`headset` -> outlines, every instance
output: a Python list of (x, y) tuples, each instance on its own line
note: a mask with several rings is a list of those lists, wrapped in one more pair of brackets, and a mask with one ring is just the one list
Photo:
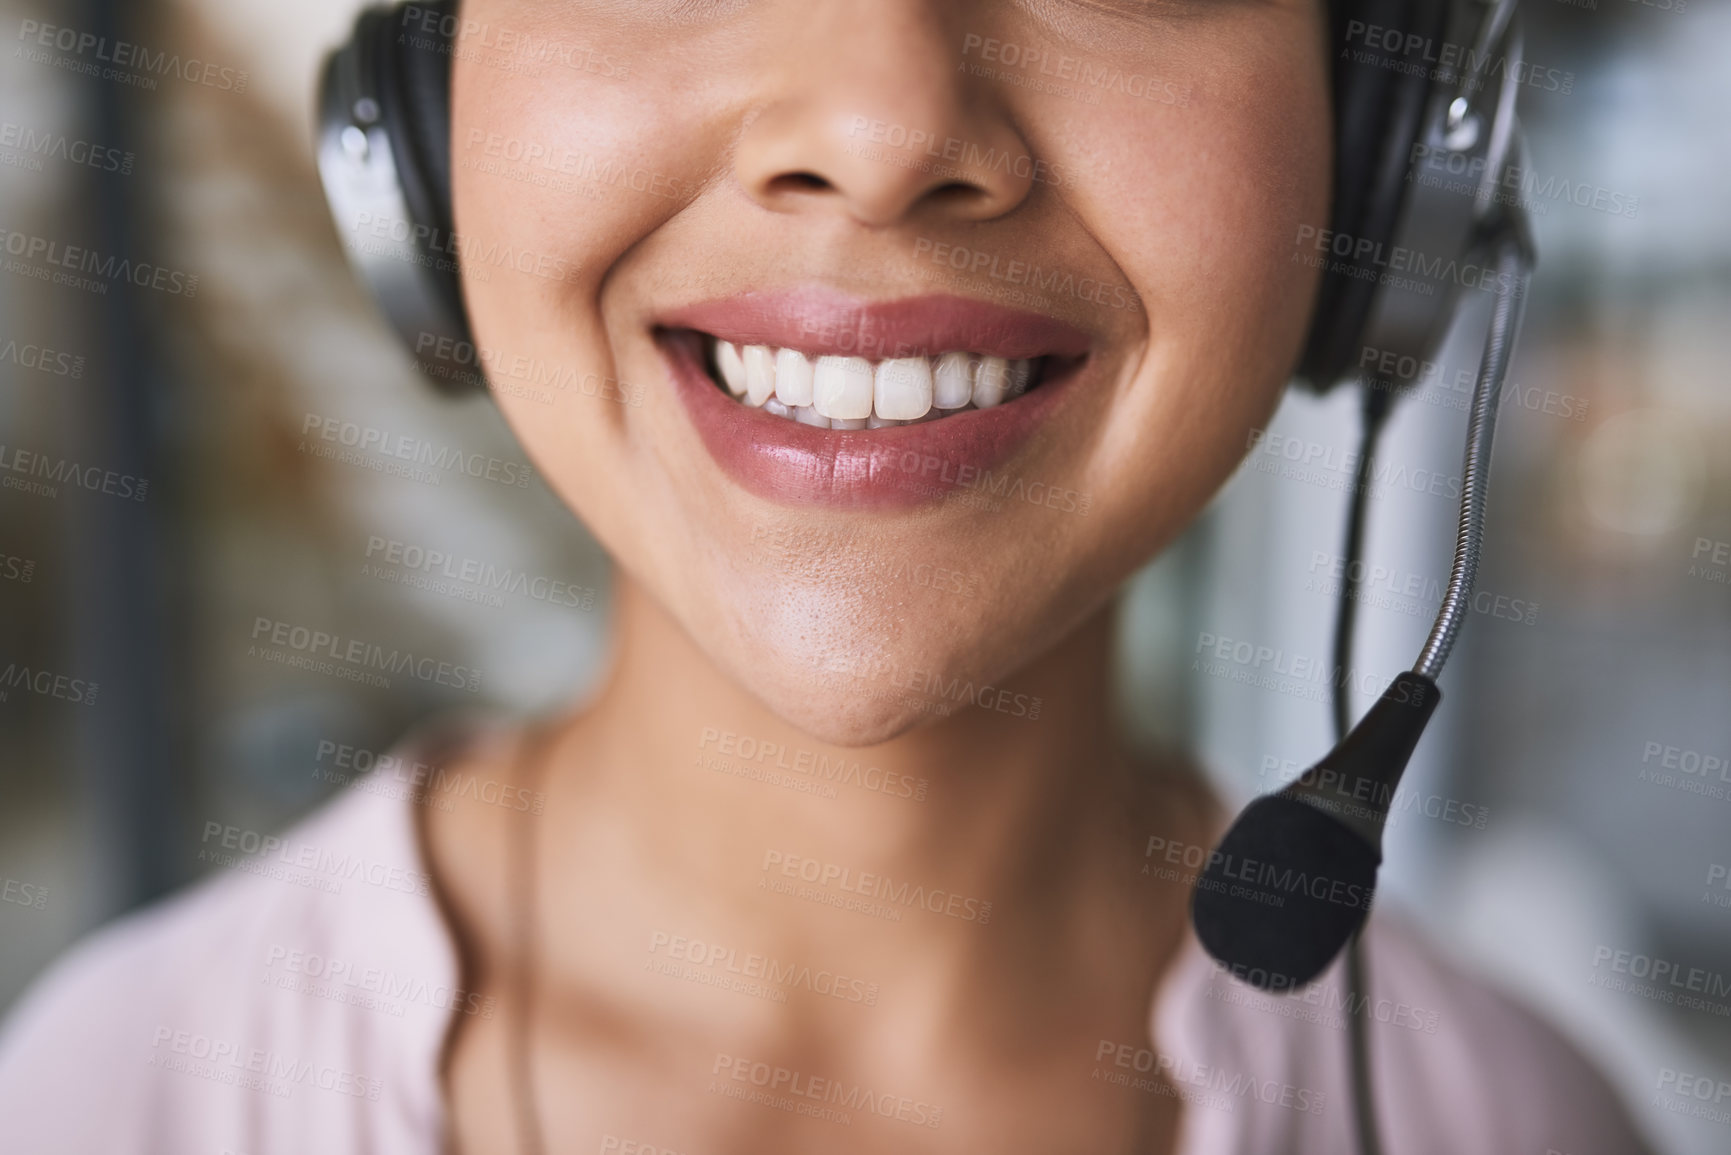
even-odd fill
[[(1289, 786), (1251, 802), (1216, 847), (1192, 895), (1191, 917), (1201, 945), (1232, 975), (1266, 991), (1292, 992), (1315, 980), (1347, 946), (1347, 983), (1361, 990), (1364, 966), (1356, 943), (1375, 889), (1384, 828), (1394, 790), (1441, 696), (1435, 682), (1462, 626), (1477, 571), (1495, 419), (1536, 256), (1524, 208), (1504, 190), (1518, 186), (1526, 154), (1515, 105), (1525, 78), (1516, 0), (1328, 0), (1334, 129), (1333, 201), (1327, 228), (1301, 226), (1293, 255), (1321, 270), (1315, 313), (1294, 377), (1317, 394), (1353, 379), (1362, 390), (1362, 439), (1346, 534), (1347, 569), (1334, 637), (1336, 746)], [(425, 0), (361, 12), (349, 41), (326, 58), (319, 89), (317, 150), (323, 188), (352, 267), (428, 379), (449, 395), (485, 390), (458, 277), (462, 252), (451, 213), (450, 69), (462, 23), (455, 0)], [(1350, 659), (1371, 452), (1396, 395), (1410, 388), (1412, 374), (1382, 367), (1427, 364), (1453, 319), (1465, 286), (1495, 294), (1468, 418), (1454, 559), (1439, 613), (1418, 659), (1349, 730), (1342, 679)], [(1359, 1150), (1378, 1151), (1362, 1017), (1355, 1016), (1351, 1041)]]

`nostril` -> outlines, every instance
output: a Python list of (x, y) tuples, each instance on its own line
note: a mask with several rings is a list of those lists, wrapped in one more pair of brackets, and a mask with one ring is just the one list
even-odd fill
[(963, 203), (990, 198), (989, 191), (975, 184), (962, 181), (950, 181), (928, 192), (928, 197), (936, 200)]
[(807, 192), (828, 191), (834, 188), (830, 181), (812, 172), (800, 171), (777, 176), (768, 183), (771, 192)]

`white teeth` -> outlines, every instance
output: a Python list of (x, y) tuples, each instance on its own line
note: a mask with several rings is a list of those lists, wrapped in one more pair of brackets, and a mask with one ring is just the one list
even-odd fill
[(747, 386), (745, 369), (738, 348), (730, 342), (718, 340), (716, 350), (716, 362), (724, 382), (734, 395), (745, 394)]
[(769, 347), (761, 345), (752, 345), (744, 347), (743, 354), (748, 403), (755, 406), (762, 404), (776, 393), (776, 366), (774, 354)]
[(944, 353), (938, 360), (933, 376), (934, 380), (932, 406), (941, 409), (957, 409), (969, 404), (972, 396), (974, 370), (977, 360), (964, 352)]
[(874, 412), (883, 418), (897, 420), (911, 420), (919, 418), (932, 408), (934, 385), (931, 363), (925, 356), (887, 360), (879, 363), (874, 373)]
[(775, 389), (777, 399), (788, 406), (810, 406), (813, 400), (813, 367), (811, 361), (797, 350), (782, 348), (775, 355)]
[(822, 356), (817, 360), (813, 379), (814, 406), (819, 414), (832, 419), (864, 419), (872, 413), (874, 375), (871, 362), (859, 357)]
[(1008, 361), (999, 357), (985, 357), (981, 361), (973, 387), (972, 401), (976, 408), (984, 409), (995, 406), (1005, 399), (1008, 389)]
[(957, 350), (934, 357), (903, 357), (873, 363), (861, 357), (821, 356), (814, 360), (794, 349), (757, 345), (739, 346), (716, 338), (712, 353), (723, 385), (747, 405), (819, 428), (876, 429), (932, 420), (961, 411), (990, 408), (1025, 392), (1033, 378), (1035, 363), (1032, 359), (1009, 360)]

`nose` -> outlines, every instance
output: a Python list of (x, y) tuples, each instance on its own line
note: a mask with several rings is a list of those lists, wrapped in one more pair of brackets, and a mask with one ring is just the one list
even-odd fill
[(945, 30), (936, 0), (787, 0), (792, 31), (760, 50), (768, 99), (745, 129), (734, 161), (737, 179), (752, 198), (771, 211), (840, 213), (867, 227), (881, 228), (916, 219), (981, 221), (1007, 214), (1026, 198), (1033, 184), (1034, 159), (1004, 109), (960, 69), (959, 38)]

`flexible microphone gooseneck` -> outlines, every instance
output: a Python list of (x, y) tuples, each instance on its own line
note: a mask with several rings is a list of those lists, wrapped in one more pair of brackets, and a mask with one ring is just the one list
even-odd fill
[(1370, 910), (1382, 855), (1382, 834), (1396, 786), (1440, 697), (1435, 681), (1459, 634), (1473, 588), (1481, 547), (1491, 446), (1503, 382), (1524, 309), (1530, 266), (1525, 244), (1505, 242), (1497, 252), (1498, 293), (1469, 414), (1455, 552), (1449, 581), (1430, 635), (1413, 669), (1399, 675), (1354, 728), (1321, 760), (1284, 789), (1251, 802), (1214, 850), (1192, 896), (1192, 918), (1201, 945), (1234, 976), (1265, 991), (1290, 992), (1315, 980), (1365, 922)]

